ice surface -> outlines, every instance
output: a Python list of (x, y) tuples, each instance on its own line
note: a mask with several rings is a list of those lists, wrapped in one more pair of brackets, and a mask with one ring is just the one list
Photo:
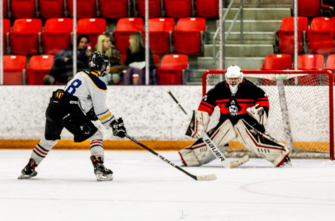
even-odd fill
[[(203, 182), (195, 181), (183, 173), (169, 165), (147, 151), (105, 151), (105, 165), (114, 171), (114, 180), (110, 182), (97, 182), (93, 173), (93, 167), (89, 159), (90, 151), (64, 151), (52, 150), (37, 169), (38, 175), (30, 180), (18, 180), (17, 178), (30, 157), (31, 151), (21, 150), (0, 150), (1, 165), (0, 170), (0, 220), (23, 220), (27, 221), (72, 220), (159, 221), (172, 221), (176, 220), (189, 221), (282, 221), (335, 220), (335, 163), (328, 160), (292, 160), (293, 168), (272, 168), (272, 164), (262, 159), (253, 159), (238, 168), (228, 170), (221, 167), (219, 161), (215, 161), (203, 167), (183, 168), (193, 174), (200, 175), (215, 173), (219, 179), (213, 181)], [(182, 164), (176, 152), (158, 152), (163, 156), (177, 164)]]

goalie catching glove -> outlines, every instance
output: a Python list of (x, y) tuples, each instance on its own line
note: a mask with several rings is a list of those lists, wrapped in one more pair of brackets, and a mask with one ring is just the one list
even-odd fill
[(249, 115), (255, 119), (258, 123), (265, 126), (267, 123), (267, 119), (268, 121), (267, 115), (263, 107), (260, 107), (259, 104), (254, 105), (256, 106), (250, 107), (246, 109)]
[(124, 123), (122, 119), (123, 118), (118, 118), (120, 119), (114, 120), (112, 121), (110, 125), (112, 127), (113, 131), (113, 135), (118, 137), (122, 138), (126, 136), (126, 128), (124, 127)]
[(204, 134), (207, 130), (208, 125), (210, 120), (210, 117), (208, 113), (206, 112), (195, 110), (194, 109), (192, 118), (186, 133), (187, 136), (190, 136), (197, 139), (202, 138)]

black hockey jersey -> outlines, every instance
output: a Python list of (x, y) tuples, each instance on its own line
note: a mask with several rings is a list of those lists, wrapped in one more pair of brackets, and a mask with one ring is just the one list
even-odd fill
[(237, 94), (232, 94), (229, 87), (228, 83), (225, 81), (219, 83), (204, 96), (198, 109), (200, 111), (205, 111), (211, 116), (214, 110), (215, 106), (219, 106), (221, 115), (220, 118), (220, 123), (224, 122), (228, 118), (230, 118), (233, 124), (236, 124), (239, 119), (243, 118), (252, 125), (256, 122), (252, 117), (248, 115), (246, 109), (255, 105), (258, 104), (263, 107), (268, 116), (269, 106), (269, 101), (267, 96), (265, 92), (260, 88), (251, 82), (243, 78), (243, 81), (239, 84)]

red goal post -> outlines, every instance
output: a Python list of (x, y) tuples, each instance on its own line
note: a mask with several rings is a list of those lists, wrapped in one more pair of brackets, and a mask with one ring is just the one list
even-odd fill
[[(293, 150), (291, 155), (302, 158), (324, 158), (328, 155), (331, 160), (335, 160), (334, 151), (334, 100), (333, 87), (334, 83), (332, 71), (325, 70), (242, 70), (244, 77), (259, 86), (268, 94), (270, 103), (269, 122), (266, 128), (267, 133), (280, 141), (285, 142), (289, 149)], [(202, 77), (202, 95), (204, 95), (219, 82), (225, 80), (224, 75), (227, 70), (206, 70)], [(229, 143), (230, 147), (227, 151), (234, 152), (242, 152), (246, 149), (236, 141)]]

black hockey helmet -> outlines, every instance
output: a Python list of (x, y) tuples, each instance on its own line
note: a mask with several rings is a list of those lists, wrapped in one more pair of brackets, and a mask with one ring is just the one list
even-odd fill
[(95, 71), (93, 70), (101, 71), (101, 72), (100, 76), (104, 76), (108, 73), (110, 68), (109, 59), (105, 54), (97, 51), (94, 51), (90, 57), (89, 59), (89, 63), (88, 65), (90, 69), (90, 71)]

